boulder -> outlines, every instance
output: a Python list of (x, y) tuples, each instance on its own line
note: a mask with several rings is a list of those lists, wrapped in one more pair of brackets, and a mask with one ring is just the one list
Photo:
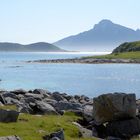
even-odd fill
[(37, 89), (33, 90), (33, 93), (36, 94), (44, 94), (51, 93), (49, 91), (42, 89)]
[(81, 137), (86, 138), (92, 138), (93, 134), (92, 136), (92, 131), (86, 128), (85, 128), (78, 123), (77, 122), (73, 122), (73, 124), (77, 126), (79, 130), (80, 134)]
[(92, 121), (93, 117), (93, 105), (85, 105), (83, 108), (83, 116), (88, 122)]
[(7, 136), (5, 137), (0, 137), (0, 140), (22, 140), (17, 136)]
[(27, 93), (26, 92), (25, 97), (31, 97), (37, 100), (41, 100), (45, 97), (44, 96), (43, 94), (37, 94), (31, 93)]
[(0, 101), (2, 104), (6, 104), (5, 98), (1, 95), (3, 94), (0, 94)]
[(72, 99), (74, 97), (69, 95), (64, 95), (64, 98), (68, 101)]
[[(58, 114), (55, 109), (54, 107), (49, 104), (46, 103), (42, 101), (37, 101), (36, 103), (36, 107), (38, 108), (36, 108), (38, 112), (35, 113), (40, 114), (51, 114), (58, 115)], [(35, 111), (35, 110), (34, 109), (34, 111)]]
[(135, 118), (131, 119), (118, 121), (110, 122), (106, 125), (107, 133), (108, 136), (111, 136), (119, 138), (123, 138), (127, 139), (126, 138), (128, 139), (135, 135), (136, 135), (140, 134), (140, 119), (138, 118)]
[(19, 112), (12, 110), (6, 110), (0, 109), (0, 122), (7, 122), (5, 123), (12, 122), (16, 122), (18, 118), (19, 114)]
[(63, 101), (59, 101), (61, 102), (57, 102), (55, 105), (56, 110), (59, 110), (57, 111), (62, 110), (82, 110), (82, 108), (81, 104), (77, 103), (71, 103)]
[(21, 103), (17, 105), (18, 109), (18, 112), (23, 113), (34, 114), (34, 113), (33, 109), (28, 105), (30, 104)]
[(65, 131), (61, 130), (56, 132), (49, 134), (51, 135), (47, 135), (43, 137), (43, 140), (65, 140), (64, 133), (64, 132)]
[(97, 123), (101, 123), (100, 124), (111, 121), (118, 120), (126, 118), (132, 118), (136, 116), (136, 99), (135, 94), (116, 93), (113, 94), (109, 93), (111, 94), (105, 94), (93, 99), (93, 117)]
[(16, 89), (18, 90), (10, 91), (13, 93), (18, 95), (19, 94), (23, 94), (27, 93), (27, 91), (22, 89)]
[(51, 96), (51, 98), (57, 101), (66, 101), (66, 99), (58, 92), (54, 92)]
[(53, 106), (57, 103), (57, 101), (53, 99), (46, 98), (42, 100), (44, 102), (49, 104)]
[(80, 100), (81, 96), (80, 95), (76, 95), (73, 97), (77, 100)]
[(5, 93), (1, 94), (3, 97), (4, 98), (9, 97), (14, 99), (18, 99), (17, 95), (13, 93), (9, 92), (3, 92)]
[(12, 104), (10, 105), (15, 104), (19, 104), (21, 102), (16, 99), (10, 97), (6, 97), (5, 100), (6, 104)]
[(45, 97), (50, 97), (50, 92), (46, 90), (40, 89), (36, 89), (32, 92), (35, 94), (40, 94), (44, 96)]
[(22, 98), (21, 97), (20, 102), (25, 104), (34, 103), (36, 102), (36, 99), (32, 97), (24, 97), (26, 98)]
[(79, 103), (79, 101), (74, 98), (72, 98), (68, 101), (71, 103)]

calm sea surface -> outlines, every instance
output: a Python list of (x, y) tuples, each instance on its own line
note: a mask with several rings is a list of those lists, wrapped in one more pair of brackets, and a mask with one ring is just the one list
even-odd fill
[(2, 80), (0, 83), (0, 89), (5, 89), (9, 90), (22, 88), (27, 89), (41, 88), (46, 89), (53, 91), (65, 92), (71, 94), (84, 94), (91, 97), (94, 97), (101, 94), (111, 92), (119, 92), (136, 93), (138, 98), (140, 95), (140, 64), (39, 64), (35, 63), (29, 64), (25, 63), (26, 60), (52, 59), (63, 58), (72, 58), (91, 55), (95, 55), (96, 54), (82, 53), (0, 53), (0, 79)]

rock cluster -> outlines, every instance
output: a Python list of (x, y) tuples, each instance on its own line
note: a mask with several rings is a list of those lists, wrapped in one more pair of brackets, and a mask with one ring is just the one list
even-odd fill
[(62, 94), (58, 92), (54, 92), (52, 93), (46, 90), (41, 89), (37, 89), (28, 91), (21, 89), (20, 90), (8, 91), (0, 91), (0, 104), (3, 105), (15, 104), (17, 106), (18, 110), (18, 112), (23, 113), (35, 114), (39, 114), (43, 115), (46, 114), (61, 115), (66, 111), (72, 111), (78, 114), (78, 113), (83, 115), (84, 117), (88, 119), (92, 119), (92, 114), (93, 108), (92, 103), (93, 105), (93, 100), (84, 95), (80, 96), (79, 95), (71, 96), (64, 93)]
[[(55, 92), (52, 93), (46, 90), (40, 89), (31, 90), (27, 91), (20, 89), (21, 90), (7, 91), (0, 91), (0, 102), (1, 106), (4, 105), (16, 105), (19, 111), (5, 110), (0, 109), (0, 122), (14, 122), (17, 120), (19, 113), (39, 114), (44, 115), (44, 114), (63, 115), (67, 111), (73, 112), (77, 115), (81, 116), (83, 118), (78, 120), (78, 122), (73, 122), (79, 129), (79, 136), (86, 138), (95, 137), (100, 139), (115, 140), (127, 140), (131, 138), (140, 134), (140, 100), (136, 100), (135, 94), (115, 93), (104, 94), (97, 97), (93, 99), (91, 99), (84, 95), (80, 96), (79, 95), (71, 96), (67, 94), (63, 93)], [(65, 140), (64, 133), (63, 129), (53, 133), (49, 135), (43, 137), (44, 140)], [(15, 136), (9, 137), (0, 137), (0, 140), (19, 140), (21, 139)]]

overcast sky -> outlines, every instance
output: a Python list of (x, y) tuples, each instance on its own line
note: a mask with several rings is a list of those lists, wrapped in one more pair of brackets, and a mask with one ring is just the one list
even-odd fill
[(98, 23), (101, 19), (109, 19), (116, 23), (135, 29), (140, 28), (140, 0), (0, 0), (0, 42), (16, 42), (24, 44), (43, 41), (48, 42), (54, 42), (67, 36), (76, 34), (80, 32), (88, 30), (92, 28), (94, 24)]

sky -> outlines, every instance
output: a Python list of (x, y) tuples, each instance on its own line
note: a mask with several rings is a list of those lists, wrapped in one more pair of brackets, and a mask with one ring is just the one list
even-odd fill
[(0, 42), (12, 42), (26, 44), (37, 42), (47, 42), (52, 43), (58, 40), (68, 36), (77, 34), (84, 31), (91, 29), (98, 22), (103, 19), (109, 19), (114, 22), (134, 29), (140, 28), (140, 0), (0, 0)]

